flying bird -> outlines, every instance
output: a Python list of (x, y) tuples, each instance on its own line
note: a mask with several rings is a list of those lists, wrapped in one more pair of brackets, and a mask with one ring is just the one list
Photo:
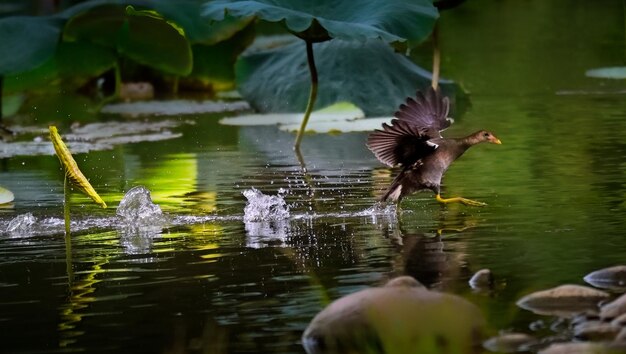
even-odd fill
[(417, 191), (429, 189), (435, 193), (437, 201), (444, 203), (460, 202), (466, 205), (482, 206), (487, 204), (461, 197), (441, 198), (441, 180), (448, 167), (468, 149), (477, 144), (484, 142), (496, 144), (502, 143), (492, 132), (481, 130), (462, 138), (443, 138), (440, 132), (449, 127), (452, 121), (448, 116), (449, 110), (449, 99), (441, 94), (440, 90), (431, 88), (423, 92), (418, 91), (415, 98), (407, 98), (406, 103), (401, 105), (390, 125), (383, 122), (382, 129), (377, 129), (369, 135), (367, 145), (380, 162), (391, 167), (401, 166), (401, 170), (380, 200), (385, 201), (399, 202), (402, 198)]

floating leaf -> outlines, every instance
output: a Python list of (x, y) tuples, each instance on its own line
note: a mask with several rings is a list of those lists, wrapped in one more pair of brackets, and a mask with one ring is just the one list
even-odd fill
[[(351, 42), (338, 40), (314, 45), (316, 61), (319, 75), (319, 87), (316, 107), (324, 107), (340, 101), (352, 102), (363, 110), (367, 116), (390, 116), (405, 99), (414, 95), (417, 89), (430, 86), (431, 74), (418, 66), (405, 56), (395, 52), (387, 45), (381, 41)], [(243, 55), (238, 61), (236, 67), (238, 89), (244, 98), (257, 110), (263, 112), (299, 112), (305, 107), (308, 99), (310, 82), (305, 51), (305, 44), (300, 41), (283, 47)], [(447, 80), (440, 80), (442, 89), (446, 95), (453, 97), (462, 91), (452, 82)]]
[(104, 208), (106, 208), (106, 204), (94, 189), (78, 167), (76, 162), (58, 132), (55, 126), (49, 126), (50, 136), (57, 155), (65, 171), (67, 178), (75, 185), (95, 202)]
[(438, 11), (433, 5), (431, 0), (375, 0), (345, 1), (339, 2), (332, 0), (302, 1), (285, 0), (220, 0), (207, 2), (201, 14), (212, 19), (220, 21), (224, 19), (227, 14), (234, 17), (246, 17), (255, 16), (265, 21), (274, 22), (283, 21), (288, 29), (304, 39), (318, 41), (323, 39), (336, 38), (347, 40), (381, 39), (388, 42), (402, 41), (406, 40), (418, 42), (424, 39), (431, 31), (438, 16)]
[(169, 101), (151, 101), (111, 104), (104, 106), (101, 112), (103, 113), (128, 115), (132, 116), (151, 115), (171, 115), (194, 114), (210, 113), (227, 112), (245, 110), (250, 108), (246, 102), (242, 101), (229, 102), (219, 101), (203, 101), (181, 100), (171, 100)]
[(624, 67), (609, 67), (593, 69), (587, 71), (586, 76), (595, 78), (618, 79), (626, 79), (626, 66)]
[[(302, 113), (270, 113), (268, 114), (256, 114), (225, 118), (221, 119), (220, 123), (226, 125), (242, 126), (265, 125), (297, 125), (301, 121)], [(359, 119), (364, 118), (364, 112), (353, 104), (348, 102), (339, 102), (330, 106), (314, 112), (311, 115), (311, 119), (317, 122), (334, 122)]]
[(14, 195), (11, 191), (0, 186), (0, 204), (4, 204), (12, 202), (14, 199)]
[(50, 18), (38, 17), (17, 16), (15, 17), (8, 17), (0, 19), (0, 38), (2, 38), (0, 45), (0, 76), (22, 72), (33, 69), (42, 64), (52, 56), (54, 55), (59, 38), (60, 30), (60, 24), (56, 21)]

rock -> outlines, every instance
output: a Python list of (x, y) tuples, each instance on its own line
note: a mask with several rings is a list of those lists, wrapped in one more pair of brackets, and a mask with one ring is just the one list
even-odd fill
[(481, 269), (475, 273), (469, 281), (470, 287), (477, 290), (481, 290), (490, 289), (493, 285), (494, 280), (491, 270), (487, 269)]
[(625, 343), (626, 343), (626, 328), (622, 328), (618, 334), (615, 339), (616, 342)]
[(626, 327), (626, 313), (624, 313), (612, 320), (611, 323), (612, 325), (622, 327)]
[(626, 294), (623, 295), (611, 302), (601, 307), (600, 312), (600, 318), (604, 320), (611, 320), (618, 317), (626, 312)]
[(537, 353), (540, 354), (611, 354), (624, 353), (626, 349), (626, 345), (619, 343), (595, 342), (576, 342), (572, 343), (555, 343)]
[(563, 285), (551, 289), (535, 292), (524, 297), (517, 302), (518, 306), (538, 314), (547, 315), (552, 315), (568, 318), (580, 313), (585, 313), (597, 311), (597, 303), (608, 298), (609, 294), (603, 291), (584, 286), (576, 285)]
[(431, 291), (423, 287), (411, 277), (404, 276), (391, 280), (386, 286), (362, 290), (334, 301), (314, 317), (302, 336), (303, 345), (308, 354), (328, 353), (419, 353), (432, 351), (432, 347), (445, 347), (449, 352), (469, 353), (475, 345), (480, 344), (480, 336), (485, 325), (484, 319), (479, 309), (468, 301), (455, 295)]
[(126, 101), (137, 100), (146, 100), (154, 98), (154, 89), (153, 85), (149, 82), (129, 82), (127, 83), (122, 83), (120, 89), (120, 98)]
[(523, 351), (527, 351), (529, 347), (537, 343), (537, 339), (525, 333), (506, 333), (489, 339), (482, 344), (484, 348), (490, 351), (504, 353), (511, 353)]
[(578, 339), (590, 341), (612, 340), (616, 337), (620, 330), (620, 328), (609, 323), (600, 321), (589, 321), (578, 324), (574, 328), (574, 336)]
[(626, 290), (626, 265), (620, 265), (611, 267), (598, 270), (588, 274), (583, 278), (586, 282), (596, 287), (609, 289), (616, 290)]

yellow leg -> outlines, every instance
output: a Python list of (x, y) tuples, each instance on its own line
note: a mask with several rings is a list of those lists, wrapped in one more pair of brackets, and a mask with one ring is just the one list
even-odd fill
[(444, 204), (457, 202), (461, 203), (465, 205), (476, 206), (485, 206), (488, 204), (461, 197), (443, 198), (438, 194), (436, 195), (436, 200)]

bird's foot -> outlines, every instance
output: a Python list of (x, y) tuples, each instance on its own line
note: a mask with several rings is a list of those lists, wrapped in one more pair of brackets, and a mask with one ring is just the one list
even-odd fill
[(445, 204), (458, 202), (469, 206), (485, 206), (488, 204), (461, 197), (443, 198), (438, 194), (436, 196), (437, 201), (438, 201)]

